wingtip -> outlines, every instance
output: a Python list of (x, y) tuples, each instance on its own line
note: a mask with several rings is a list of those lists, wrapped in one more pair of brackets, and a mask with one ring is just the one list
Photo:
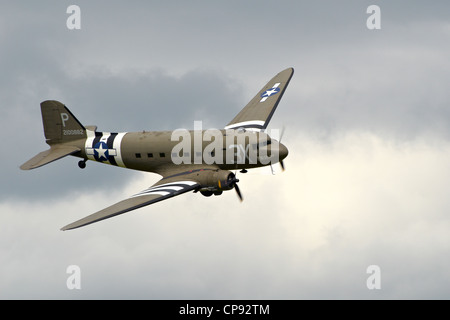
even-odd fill
[(294, 68), (292, 67), (288, 67), (290, 68), (285, 69), (285, 71), (288, 71), (292, 73), (293, 75), (294, 71)]
[(78, 228), (84, 226), (85, 224), (78, 223), (78, 221), (76, 221), (74, 222), (69, 224), (65, 226), (60, 229), (62, 231), (66, 231)]
[(278, 73), (277, 76), (284, 75), (288, 76), (289, 79), (293, 76), (294, 72), (294, 68), (292, 67), (288, 67), (290, 68), (287, 68)]
[(66, 231), (78, 228), (84, 225), (80, 224), (82, 225), (78, 224), (72, 223), (70, 224), (69, 224), (61, 228), (60, 231)]

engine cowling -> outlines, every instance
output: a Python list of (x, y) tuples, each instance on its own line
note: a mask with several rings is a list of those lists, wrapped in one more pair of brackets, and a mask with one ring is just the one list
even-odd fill
[(201, 194), (208, 197), (212, 195), (219, 195), (226, 190), (230, 190), (234, 188), (240, 200), (244, 200), (237, 184), (240, 181), (236, 178), (235, 174), (227, 170), (222, 170), (202, 169), (200, 170), (195, 170), (188, 176), (201, 185), (196, 191), (200, 191)]
[(212, 170), (210, 171), (203, 171), (196, 179), (201, 185), (201, 191), (218, 191), (229, 190), (233, 189), (235, 183), (237, 182), (235, 176), (231, 171), (223, 170)]

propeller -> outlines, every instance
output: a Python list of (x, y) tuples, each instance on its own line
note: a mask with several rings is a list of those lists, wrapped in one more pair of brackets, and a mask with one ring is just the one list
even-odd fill
[(234, 187), (239, 198), (241, 202), (243, 201), (243, 197), (237, 184), (239, 181), (239, 179), (237, 179), (235, 174), (231, 173), (228, 178), (228, 185)]
[(240, 180), (238, 180), (234, 183), (234, 187), (239, 198), (241, 202), (243, 201), (243, 197), (238, 186), (236, 182)]
[[(281, 141), (285, 131), (285, 126), (283, 125), (280, 135), (279, 141), (281, 144)], [(281, 160), (279, 161), (282, 171), (286, 170), (285, 169), (285, 168), (283, 160)]]
[[(280, 144), (285, 131), (285, 127), (284, 124), (281, 130), (281, 132), (279, 136), (279, 141), (278, 141)], [(285, 166), (283, 160), (281, 160), (279, 161), (282, 171), (286, 170), (285, 169)], [(270, 168), (271, 168), (272, 175), (275, 175), (274, 168), (273, 170), (272, 164), (270, 164)]]

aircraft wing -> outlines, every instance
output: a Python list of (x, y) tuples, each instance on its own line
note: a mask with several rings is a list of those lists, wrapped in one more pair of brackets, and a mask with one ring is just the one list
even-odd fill
[(226, 125), (224, 129), (234, 129), (243, 128), (257, 130), (263, 130), (267, 128), (268, 124), (280, 101), (294, 73), (294, 68), (289, 68), (279, 73), (268, 82), (258, 93), (238, 114), (233, 120)]
[(197, 189), (200, 185), (199, 183), (189, 178), (189, 171), (187, 174), (179, 173), (160, 180), (152, 186), (147, 189), (113, 205), (72, 223), (62, 228), (63, 231), (77, 228), (125, 213), (172, 197)]

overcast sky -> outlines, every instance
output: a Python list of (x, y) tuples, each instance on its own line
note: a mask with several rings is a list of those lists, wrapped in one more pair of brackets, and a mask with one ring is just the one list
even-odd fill
[[(218, 1), (17, 1), (0, 3), (0, 123), (3, 136), (0, 203), (0, 299), (107, 299), (348, 299), (446, 299), (450, 298), (450, 93), (450, 4), (446, 1)], [(76, 158), (66, 158), (30, 172), (19, 171), (20, 165), (45, 148), (39, 103), (48, 99), (60, 100), (86, 125), (97, 125), (100, 131), (123, 131), (193, 129), (194, 120), (202, 120), (204, 128), (223, 128), (273, 75), (288, 67), (295, 67), (295, 74), (271, 122), (270, 128), (287, 127), (282, 141), (289, 149), (285, 172), (271, 175), (269, 168), (238, 175), (244, 200), (241, 204), (234, 191), (210, 198), (188, 194), (82, 228), (62, 233), (59, 228), (151, 186), (160, 176), (87, 162), (86, 170), (79, 170)], [(73, 3), (81, 8), (81, 30), (68, 30), (66, 8)], [(68, 290), (66, 267), (77, 264), (81, 271), (81, 290)], [(375, 3), (381, 10), (381, 30), (368, 30), (366, 9)], [(369, 290), (367, 267), (379, 266), (381, 289)]]

